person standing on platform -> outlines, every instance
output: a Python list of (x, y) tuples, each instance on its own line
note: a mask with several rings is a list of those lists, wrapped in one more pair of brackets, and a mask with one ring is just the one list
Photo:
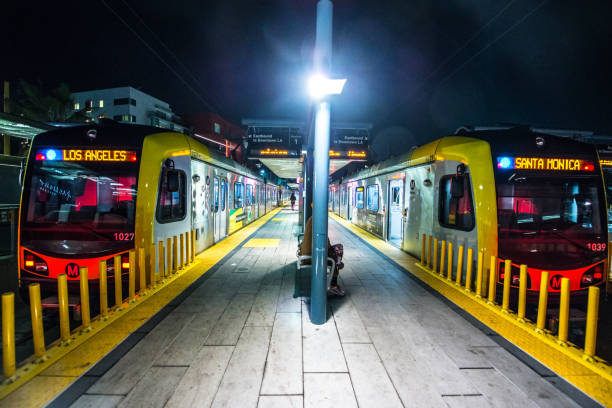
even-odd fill
[(296, 197), (294, 192), (293, 191), (290, 198), (291, 204), (291, 209), (294, 210), (295, 200), (296, 202)]

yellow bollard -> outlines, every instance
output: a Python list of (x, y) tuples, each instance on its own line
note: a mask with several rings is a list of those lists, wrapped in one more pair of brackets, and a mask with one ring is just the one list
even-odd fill
[(596, 348), (596, 343), (598, 319), (599, 303), (600, 289), (595, 286), (590, 286), (588, 290), (588, 305), (587, 312), (586, 331), (585, 338), (584, 357), (589, 360), (592, 360), (595, 354)]
[(520, 267), (520, 277), (519, 288), (518, 311), (518, 317), (519, 321), (524, 322), (525, 318), (527, 290), (527, 265), (522, 264)]
[(547, 311), (548, 295), (548, 286), (549, 272), (545, 271), (542, 271), (541, 276), (539, 299), (537, 321), (536, 328), (536, 332), (541, 334), (545, 333), (545, 328)]
[(122, 279), (121, 260), (121, 256), (118, 255), (114, 257), (114, 278), (115, 300), (115, 304), (116, 310), (123, 310), (122, 303), (123, 305), (122, 288)]
[(179, 247), (180, 254), (180, 258), (179, 269), (184, 269), (184, 265), (185, 260), (184, 253), (185, 248), (184, 247), (184, 234), (180, 234), (180, 249)]
[(456, 285), (460, 286), (461, 284), (462, 277), (463, 261), (463, 254), (464, 248), (461, 244), (458, 249), (458, 261), (456, 273)]
[(491, 256), (490, 267), (489, 277), (488, 284), (488, 301), (487, 303), (491, 304), (495, 304), (496, 283), (497, 273), (497, 260), (496, 256)]
[(108, 302), (107, 279), (107, 264), (106, 260), (101, 260), (99, 263), (99, 285), (100, 307), (100, 314), (102, 319), (105, 320), (108, 318)]
[(10, 292), (2, 293), (2, 341), (3, 363), (3, 371), (6, 378), (10, 379), (14, 376), (16, 371), (15, 340), (15, 327), (14, 304), (14, 293)]
[(190, 258), (190, 246), (189, 231), (187, 231), (184, 233), (185, 237), (185, 264), (188, 265), (191, 263)]
[(191, 237), (190, 235), (191, 241), (191, 251), (190, 256), (191, 254), (191, 262), (194, 262), (195, 258), (195, 239), (196, 235), (195, 234), (195, 230), (191, 230)]
[(44, 333), (42, 317), (42, 311), (40, 289), (40, 283), (34, 283), (29, 285), (30, 307), (34, 349), (34, 353), (37, 358), (37, 362), (41, 362), (45, 360), (46, 351), (45, 346)]
[(156, 269), (157, 265), (156, 260), (156, 244), (152, 243), (150, 248), (149, 269), (149, 287), (151, 288), (155, 288), (157, 279), (156, 278)]
[(60, 334), (60, 339), (61, 343), (65, 345), (70, 343), (71, 339), (70, 334), (69, 311), (68, 300), (67, 274), (61, 274), (57, 276), (58, 288), (58, 306), (59, 312)]
[(438, 238), (434, 238), (433, 255), (433, 263), (432, 270), (433, 272), (437, 272), (438, 266), (438, 247), (439, 245)]
[(511, 269), (511, 260), (507, 259), (504, 262), (504, 270), (503, 291), (502, 308), (502, 312), (509, 312), (510, 290), (510, 286), (512, 278)]
[(472, 248), (468, 248), (467, 252), (466, 267), (466, 275), (465, 290), (469, 292), (470, 290), (471, 292), (472, 271), (473, 267), (473, 250)]
[(135, 251), (130, 249), (129, 254), (129, 272), (128, 278), (129, 276), (128, 285), (128, 298), (129, 302), (135, 302)]
[(158, 242), (158, 248), (158, 261), (159, 273), (158, 278), (159, 278), (158, 282), (162, 282), (164, 281), (166, 265), (165, 260), (165, 255), (164, 244), (163, 240)]
[(441, 243), (441, 247), (440, 264), (439, 274), (442, 276), (444, 275), (445, 262), (446, 258), (446, 241), (442, 239)]
[(146, 286), (147, 288), (146, 279), (146, 267), (145, 252), (143, 247), (138, 249), (139, 260), (138, 264), (139, 268), (139, 296), (146, 296)]
[(452, 242), (448, 242), (448, 255), (447, 276), (447, 280), (452, 280), (453, 262), (453, 244)]
[(480, 251), (478, 253), (477, 269), (476, 288), (476, 297), (478, 298), (482, 298), (482, 286), (483, 280), (484, 256), (484, 252)]
[(421, 265), (425, 266), (425, 262), (426, 244), (426, 234), (422, 234), (422, 239), (421, 258)]
[(167, 238), (166, 245), (167, 245), (166, 268), (164, 275), (165, 276), (169, 276), (171, 275), (173, 271), (172, 266), (172, 238)]
[(431, 268), (432, 264), (431, 260), (432, 252), (432, 237), (430, 234), (428, 237), (427, 260), (427, 266)]
[(561, 292), (559, 316), (558, 343), (562, 345), (567, 345), (569, 324), (570, 286), (570, 282), (569, 278), (561, 278)]
[(178, 272), (179, 267), (178, 246), (178, 240), (176, 235), (174, 236), (173, 237), (173, 243), (172, 272), (174, 273)]
[(80, 287), (81, 313), (81, 332), (91, 331), (90, 308), (89, 298), (88, 279), (88, 271), (87, 267), (79, 267)]

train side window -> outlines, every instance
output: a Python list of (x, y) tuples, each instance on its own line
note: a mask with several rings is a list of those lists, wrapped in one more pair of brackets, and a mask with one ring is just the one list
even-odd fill
[(361, 209), (365, 208), (364, 207), (364, 187), (357, 187), (355, 193), (355, 207)]
[(253, 204), (253, 186), (249, 184), (247, 184), (246, 187), (246, 205), (249, 206)]
[(439, 220), (440, 224), (445, 227), (450, 228), (468, 231), (472, 230), (475, 225), (475, 221), (469, 176), (465, 174), (463, 175), (451, 175), (443, 176), (440, 181)]
[(379, 190), (378, 185), (371, 185), (367, 186), (367, 209), (373, 211), (377, 212), (379, 209)]
[(238, 209), (239, 208), (243, 208), (243, 184), (241, 183), (235, 182), (234, 185), (234, 208)]
[(156, 216), (159, 223), (165, 223), (183, 220), (186, 214), (186, 174), (181, 170), (163, 168), (161, 177), (158, 200), (157, 212)]
[(225, 205), (226, 201), (227, 191), (226, 181), (222, 179), (221, 182), (221, 211), (225, 211)]

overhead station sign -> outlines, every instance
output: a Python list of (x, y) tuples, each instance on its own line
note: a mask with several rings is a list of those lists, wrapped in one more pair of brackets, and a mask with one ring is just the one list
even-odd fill
[(497, 168), (503, 170), (511, 169), (524, 170), (560, 171), (594, 171), (594, 166), (593, 161), (573, 158), (534, 157), (515, 157), (503, 156), (497, 158)]

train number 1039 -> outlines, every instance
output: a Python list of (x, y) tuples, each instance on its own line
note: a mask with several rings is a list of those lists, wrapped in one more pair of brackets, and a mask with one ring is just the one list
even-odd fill
[(134, 240), (134, 233), (114, 233), (114, 237), (116, 241), (130, 241)]
[(607, 244), (605, 243), (588, 243), (587, 246), (590, 250), (595, 251), (605, 251), (607, 246)]

